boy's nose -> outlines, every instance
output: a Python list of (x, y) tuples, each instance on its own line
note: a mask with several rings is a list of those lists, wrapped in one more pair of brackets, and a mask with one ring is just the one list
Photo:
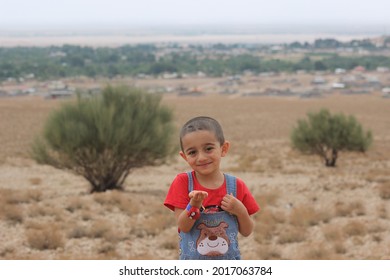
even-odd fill
[(203, 161), (207, 159), (207, 158), (206, 154), (205, 154), (201, 152), (200, 152), (198, 156), (198, 161)]

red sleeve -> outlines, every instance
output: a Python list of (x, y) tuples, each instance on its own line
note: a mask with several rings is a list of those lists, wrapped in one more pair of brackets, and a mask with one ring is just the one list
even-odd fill
[(172, 183), (167, 194), (166, 198), (164, 202), (164, 205), (173, 211), (177, 208), (181, 209), (185, 209), (188, 204), (190, 200), (188, 196), (188, 178), (186, 173), (180, 173), (182, 174), (178, 174)]
[(237, 178), (237, 197), (244, 205), (247, 209), (247, 210), (250, 216), (251, 215), (259, 211), (261, 209), (260, 208), (257, 203), (250, 191), (246, 185), (241, 179)]

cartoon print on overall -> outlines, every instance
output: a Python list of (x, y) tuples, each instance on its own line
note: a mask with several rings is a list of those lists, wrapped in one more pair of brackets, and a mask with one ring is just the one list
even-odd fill
[[(223, 210), (219, 212), (213, 211), (203, 211), (200, 218), (195, 223), (192, 230), (187, 233), (180, 232), (180, 259), (240, 259), (240, 254), (237, 241), (238, 229), (238, 223), (236, 217)], [(233, 193), (236, 197), (236, 184), (235, 177), (225, 174), (226, 180), (226, 186), (228, 193)], [(193, 190), (193, 184), (191, 172), (188, 173), (189, 181), (189, 192)]]
[(210, 256), (220, 256), (225, 254), (228, 250), (230, 243), (230, 241), (226, 233), (226, 229), (230, 226), (226, 223), (222, 221), (218, 226), (214, 227), (207, 227), (207, 224), (202, 223), (197, 226), (197, 229), (200, 229), (200, 234), (196, 242), (197, 246), (197, 250), (201, 255)]

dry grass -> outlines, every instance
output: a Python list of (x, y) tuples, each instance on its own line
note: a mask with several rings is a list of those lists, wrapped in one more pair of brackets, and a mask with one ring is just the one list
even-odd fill
[(240, 157), (237, 161), (237, 166), (233, 168), (233, 167), (229, 169), (233, 172), (236, 171), (244, 170), (249, 171), (253, 171), (254, 167), (253, 166), (255, 159), (256, 161), (258, 157), (254, 154), (244, 154), (240, 156)]
[(117, 251), (116, 245), (110, 242), (103, 242), (98, 249), (98, 255), (104, 259), (122, 259), (123, 257)]
[(26, 239), (30, 248), (40, 250), (54, 250), (64, 246), (65, 242), (63, 234), (61, 230), (57, 225), (50, 223), (46, 224), (31, 224), (29, 228), (27, 228), (25, 233)]
[(77, 210), (81, 210), (85, 207), (87, 206), (85, 201), (82, 198), (78, 197), (72, 197), (68, 199), (67, 204), (65, 207), (66, 210), (72, 213), (76, 212)]
[(260, 206), (262, 208), (264, 208), (268, 206), (275, 206), (278, 200), (281, 195), (279, 190), (275, 190), (273, 191), (269, 191), (260, 193), (255, 196), (255, 198), (257, 202)]
[(307, 236), (307, 232), (306, 228), (302, 227), (287, 226), (289, 227), (284, 227), (278, 236), (278, 243), (282, 245), (286, 244), (287, 243), (293, 243), (302, 242), (306, 240)]
[(378, 217), (384, 219), (388, 219), (388, 212), (386, 204), (383, 204), (379, 205), (377, 209)]
[(390, 198), (390, 181), (386, 181), (388, 182), (383, 183), (378, 187), (379, 195), (382, 199), (387, 200), (389, 200)]
[(168, 228), (174, 225), (175, 224), (172, 219), (166, 219), (166, 213), (161, 212), (159, 213), (155, 213), (152, 215), (146, 218), (144, 221), (143, 229), (145, 230), (145, 234), (147, 235), (156, 236), (160, 231)]
[(361, 236), (366, 234), (367, 233), (367, 229), (364, 223), (360, 221), (354, 220), (353, 220), (349, 222), (343, 227), (343, 231), (346, 236)]
[(131, 197), (132, 196), (128, 193), (120, 191), (109, 191), (102, 193), (97, 193), (93, 194), (94, 200), (103, 206), (105, 210), (112, 210), (116, 208), (123, 212), (127, 213), (130, 215), (135, 214), (139, 211), (140, 207), (139, 202)]
[(86, 225), (80, 223), (76, 223), (68, 226), (69, 228), (67, 236), (69, 239), (73, 238), (77, 239), (78, 238), (89, 237), (89, 231)]
[(30, 180), (29, 181), (31, 185), (37, 185), (35, 186), (40, 185), (42, 184), (42, 179), (38, 177), (32, 177), (28, 179)]
[(256, 256), (256, 259), (267, 260), (280, 260), (282, 257), (280, 251), (273, 246), (267, 245), (263, 245), (265, 246), (260, 246)]
[(351, 217), (356, 215), (359, 216), (365, 215), (366, 211), (363, 202), (359, 201), (354, 201), (347, 203), (339, 201), (335, 203), (335, 214), (342, 217), (349, 216)]
[(290, 215), (289, 219), (291, 224), (295, 226), (301, 226), (305, 227), (312, 226), (316, 225), (322, 222), (327, 222), (331, 219), (327, 212), (323, 211), (317, 211), (314, 207), (306, 206), (297, 206), (299, 207), (294, 207), (291, 212)]
[(0, 206), (0, 215), (8, 221), (14, 223), (22, 223), (24, 219), (24, 215), (23, 210), (20, 205), (12, 205), (6, 204)]
[(108, 221), (104, 219), (99, 219), (93, 223), (88, 233), (89, 237), (94, 238), (102, 238), (109, 237), (111, 232), (113, 229), (113, 224), (112, 224)]
[(347, 251), (345, 244), (342, 242), (337, 241), (333, 243), (333, 248), (336, 254), (343, 255), (344, 255), (348, 252)]
[(333, 260), (338, 258), (331, 250), (327, 248), (327, 246), (321, 243), (310, 243), (306, 245), (299, 251), (301, 251), (301, 255), (300, 259), (307, 260)]
[(22, 190), (4, 189), (0, 189), (0, 196), (2, 197), (2, 201), (5, 203), (10, 204), (19, 204), (37, 202), (41, 200), (42, 198), (42, 191), (35, 189), (30, 189), (26, 191)]
[(339, 243), (339, 242), (343, 241), (343, 235), (341, 230), (339, 226), (335, 225), (328, 225), (323, 228), (323, 232), (325, 239), (329, 242)]
[(256, 215), (255, 233), (254, 233), (256, 241), (261, 244), (268, 243), (276, 236), (276, 232), (278, 228), (278, 225), (284, 223), (286, 219), (284, 212), (272, 210), (268, 208), (263, 208), (261, 212)]
[(368, 170), (365, 175), (365, 180), (369, 182), (373, 182), (382, 183), (387, 182), (389, 179), (390, 174), (389, 176), (388, 168), (384, 168), (378, 167), (380, 168), (376, 168)]

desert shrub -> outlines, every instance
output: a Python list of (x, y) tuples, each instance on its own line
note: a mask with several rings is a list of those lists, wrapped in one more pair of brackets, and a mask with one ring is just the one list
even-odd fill
[(156, 163), (166, 158), (172, 150), (170, 139), (173, 131), (172, 118), (172, 111), (166, 107), (160, 105), (161, 98), (156, 95), (149, 94), (140, 90), (123, 86), (107, 86), (100, 96), (89, 98), (79, 98), (74, 102), (65, 103), (50, 115), (45, 125), (42, 135), (36, 139), (32, 146), (32, 156), (39, 163), (51, 165), (58, 168), (70, 170), (84, 177), (92, 186), (92, 192), (101, 192), (111, 189), (122, 189), (124, 181), (132, 168)]
[(291, 137), (292, 146), (301, 152), (318, 155), (324, 160), (326, 167), (334, 167), (335, 165), (340, 151), (355, 151), (364, 152), (368, 149), (372, 142), (372, 135), (371, 131), (364, 132), (362, 126), (352, 115), (346, 116), (343, 114), (338, 114), (332, 115), (327, 109), (323, 109), (317, 113), (307, 113), (308, 120), (298, 120), (297, 126), (292, 130)]

